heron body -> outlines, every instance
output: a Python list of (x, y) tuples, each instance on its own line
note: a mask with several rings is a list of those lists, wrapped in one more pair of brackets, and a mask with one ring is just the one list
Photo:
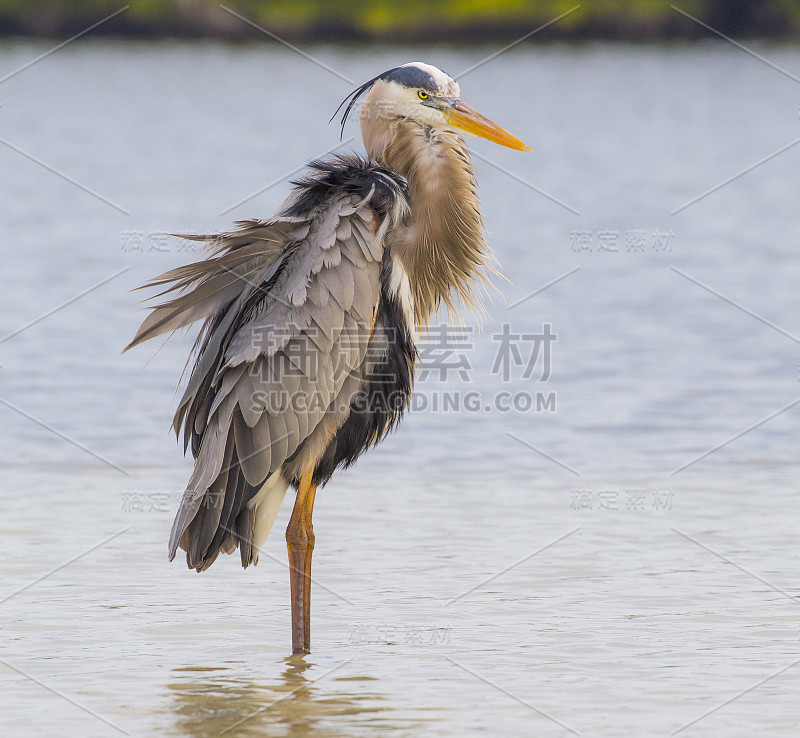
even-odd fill
[(163, 287), (169, 299), (154, 307), (129, 346), (204, 320), (195, 348), (196, 360), (173, 423), (196, 462), (170, 535), (170, 558), (182, 547), (190, 568), (205, 571), (221, 553), (239, 550), (243, 567), (256, 562), (289, 486), (298, 492), (286, 535), (289, 553), (293, 652), (304, 652), (310, 648), (310, 570), (314, 540), (312, 513), (316, 489), (386, 436), (409, 406), (417, 358), (416, 332), (441, 304), (454, 309), (459, 299), (471, 305), (488, 255), (470, 158), (461, 131), (526, 151), (528, 147), (460, 101), (458, 85), (439, 69), (417, 62), (387, 71), (361, 86), (348, 98), (342, 125), (359, 97), (366, 93), (361, 111), (361, 127), (368, 158), (351, 155), (314, 162), (272, 219), (239, 222), (237, 231), (193, 238), (207, 241), (211, 252), (206, 260), (172, 270), (149, 284)]

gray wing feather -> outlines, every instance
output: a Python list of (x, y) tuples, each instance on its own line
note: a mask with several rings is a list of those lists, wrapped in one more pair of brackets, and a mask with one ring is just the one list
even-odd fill
[(320, 346), (322, 351), (329, 352), (333, 342), (338, 338), (338, 335), (341, 331), (341, 318), (342, 312), (337, 304), (333, 304), (329, 310), (327, 307), (318, 307), (312, 304), (308, 306), (308, 311), (311, 316), (313, 323), (313, 327), (319, 330), (308, 334), (316, 341), (319, 337), (320, 332), (328, 340)]
[(202, 525), (195, 526), (189, 538), (188, 550), (192, 552), (194, 558), (208, 547), (217, 531), (223, 510), (223, 504), (229, 476), (238, 473), (238, 470), (231, 470), (231, 464), (234, 445), (233, 440), (229, 438), (227, 444), (222, 471), (212, 483), (206, 496), (201, 499), (205, 502), (202, 512)]
[(287, 458), (293, 454), (305, 438), (300, 436), (298, 413), (292, 412), (283, 412), (280, 416), (284, 420), (286, 427), (287, 447), (286, 456)]
[[(259, 485), (265, 480), (270, 470), (272, 444), (269, 441), (269, 435), (263, 436), (258, 440), (265, 437), (268, 442), (261, 445), (256, 445), (256, 434), (246, 424), (240, 413), (235, 413), (233, 418), (235, 440), (241, 468), (248, 483), (254, 486)], [(261, 420), (256, 427), (261, 426)]]
[(288, 438), (289, 434), (285, 419), (286, 412), (282, 414), (264, 415), (269, 425), (269, 430), (271, 449), (271, 460), (269, 472), (276, 472), (289, 456), (288, 447), (289, 449)]
[[(231, 537), (222, 528), (235, 524), (237, 531), (252, 529), (252, 521), (237, 518), (247, 501), (271, 473), (275, 473), (313, 431), (337, 396), (354, 382), (351, 371), (363, 361), (379, 296), (379, 274), (384, 245), (374, 234), (375, 215), (367, 201), (340, 195), (306, 217), (249, 222), (239, 231), (222, 235), (229, 251), (203, 263), (170, 271), (157, 280), (159, 284), (175, 282), (171, 290), (194, 289), (156, 307), (137, 333), (131, 346), (204, 317), (207, 321), (197, 345), (203, 347), (175, 416), (176, 432), (184, 422), (196, 457), (195, 466), (172, 530), (169, 555), (173, 557), (179, 544), (186, 549), (190, 566), (205, 569), (221, 547), (230, 549)], [(212, 503), (221, 495), (225, 501), (215, 509)], [(300, 395), (302, 402), (289, 402)]]
[(337, 267), (341, 261), (341, 250), (336, 242), (332, 247), (325, 251), (323, 258), (323, 266), (328, 268), (333, 267)]
[(358, 218), (354, 218), (352, 226), (354, 239), (358, 245), (366, 261), (372, 261), (374, 258), (369, 243), (370, 237), (374, 238), (374, 234), (370, 234), (368, 227)]
[(319, 280), (321, 283), (321, 289), (324, 289), (329, 294), (331, 299), (334, 299), (341, 310), (345, 312), (349, 310), (352, 304), (352, 299), (348, 302), (348, 291), (343, 283), (342, 270), (338, 268), (323, 268), (319, 274)]
[[(258, 401), (259, 399), (254, 382), (254, 378), (247, 370), (240, 374), (235, 386), (239, 409), (247, 426), (252, 429), (259, 421), (263, 412), (263, 408)], [(236, 369), (232, 369), (224, 374), (236, 374)]]
[(236, 370), (232, 370), (226, 373), (223, 377), (216, 395), (209, 409), (209, 415), (213, 415), (224, 400), (237, 386), (240, 380), (246, 372), (247, 367), (243, 365)]
[[(313, 429), (315, 425), (315, 420), (310, 413), (297, 413), (295, 416), (298, 422), (298, 434), (299, 438), (303, 439), (307, 437)], [(314, 384), (306, 377), (299, 377), (298, 393), (305, 398), (311, 397), (314, 390)]]
[(375, 303), (372, 299), (372, 293), (373, 291), (369, 276), (365, 270), (356, 266), (352, 271), (354, 291), (354, 296), (352, 306), (352, 311), (356, 313), (363, 321), (370, 321), (372, 320)]
[(336, 233), (336, 237), (338, 241), (344, 241), (348, 240), (351, 236), (351, 227), (349, 219), (342, 219), (337, 227)]
[(264, 391), (273, 393), (276, 398), (275, 405), (275, 411), (281, 411), (287, 408), (291, 397), (300, 392), (303, 375), (294, 369), (284, 353), (280, 351), (273, 362), (264, 362), (265, 369), (268, 373), (268, 380), (264, 387)]
[(317, 308), (324, 308), (327, 306), (330, 296), (327, 286), (320, 276), (325, 273), (333, 270), (323, 267), (317, 275), (318, 278), (310, 281), (307, 287), (307, 294), (313, 305)]
[(268, 281), (271, 273), (278, 269), (283, 246), (288, 242), (306, 237), (310, 223), (288, 228), (286, 223), (278, 220), (259, 222), (244, 229), (249, 234), (247, 246), (236, 247), (244, 238), (240, 233), (226, 234), (215, 237), (191, 237), (197, 240), (206, 240), (212, 245), (227, 239), (236, 251), (172, 270), (156, 278), (146, 286), (174, 284), (159, 295), (191, 289), (187, 294), (182, 294), (165, 303), (153, 307), (150, 315), (145, 319), (131, 342), (124, 351), (156, 336), (171, 332), (214, 314), (241, 294), (243, 282)]
[(337, 299), (339, 299), (341, 307), (347, 312), (351, 309), (354, 301), (355, 285), (355, 281), (353, 275), (352, 264), (348, 259), (344, 259), (337, 270), (337, 274), (341, 282), (342, 293), (337, 293)]

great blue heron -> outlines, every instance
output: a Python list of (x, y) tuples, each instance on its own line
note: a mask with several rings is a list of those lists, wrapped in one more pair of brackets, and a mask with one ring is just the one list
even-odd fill
[(186, 551), (188, 566), (200, 572), (209, 567), (220, 553), (239, 549), (243, 567), (256, 562), (289, 485), (298, 491), (286, 533), (290, 572), (293, 653), (306, 652), (310, 646), (310, 573), (314, 537), (312, 515), (316, 489), (378, 442), (394, 427), (409, 404), (417, 359), (417, 330), (442, 303), (454, 310), (459, 300), (472, 304), (488, 253), (469, 152), (459, 132), (480, 136), (510, 148), (529, 151), (523, 143), (461, 101), (458, 83), (436, 67), (416, 61), (387, 71), (366, 82), (345, 99), (342, 127), (358, 99), (366, 92), (359, 118), (368, 158), (352, 155), (314, 162), (272, 219), (237, 222), (238, 230), (211, 236), (189, 236), (207, 242), (212, 253), (206, 260), (174, 269), (153, 280), (148, 286), (164, 286), (171, 299), (153, 308), (127, 349), (151, 338), (205, 320), (195, 345), (196, 361), (172, 425), (195, 457), (194, 469), (172, 528), (169, 547), (170, 560), (179, 546)]

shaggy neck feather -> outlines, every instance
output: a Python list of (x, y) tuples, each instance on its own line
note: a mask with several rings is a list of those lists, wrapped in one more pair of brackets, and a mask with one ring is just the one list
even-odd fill
[(425, 326), (431, 315), (443, 302), (451, 312), (457, 314), (460, 302), (474, 311), (481, 311), (480, 297), (475, 290), (477, 283), (487, 281), (482, 271), (489, 254), (476, 190), (477, 186), (467, 148), (463, 140), (455, 133), (438, 130), (405, 120), (399, 120), (394, 126), (387, 146), (378, 156), (379, 162), (407, 178), (411, 214), (392, 235), (391, 246), (408, 274), (414, 298), (416, 322)]

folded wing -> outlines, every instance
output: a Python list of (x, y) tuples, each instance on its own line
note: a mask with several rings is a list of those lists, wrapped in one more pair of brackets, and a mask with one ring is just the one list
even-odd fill
[(207, 569), (221, 550), (232, 552), (239, 544), (244, 566), (258, 559), (253, 539), (258, 491), (304, 446), (327, 413), (335, 412), (336, 400), (351, 396), (353, 381), (365, 359), (380, 294), (380, 270), (384, 244), (381, 217), (369, 202), (374, 186), (366, 197), (340, 192), (303, 214), (241, 223), (240, 230), (211, 238), (212, 258), (167, 272), (150, 284), (163, 286), (170, 299), (156, 307), (142, 325), (129, 347), (200, 320), (206, 320), (196, 343), (197, 359), (174, 419), (176, 433), (183, 427), (185, 447), (191, 447), (196, 463), (171, 532), (170, 557), (174, 557), (178, 546), (186, 550), (190, 568)]

